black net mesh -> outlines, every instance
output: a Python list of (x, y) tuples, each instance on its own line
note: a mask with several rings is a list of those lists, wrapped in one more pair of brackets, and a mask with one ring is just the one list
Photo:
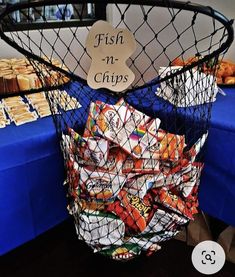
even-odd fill
[[(56, 28), (16, 31), (17, 24), (11, 14), (15, 9), (30, 22), (31, 18), (27, 12), (41, 18), (45, 28), (49, 23), (43, 13), (45, 5), (56, 4), (48, 1), (28, 1), (26, 5), (9, 7), (1, 17), (1, 37), (26, 56), (34, 71), (34, 77), (39, 81), (37, 89), (46, 91), (64, 157), (66, 176), (65, 182), (68, 189), (69, 211), (74, 216), (77, 235), (96, 251), (122, 261), (132, 258), (144, 251), (149, 255), (161, 248), (161, 243), (175, 236), (194, 216), (198, 211), (197, 195), (201, 172), (203, 167), (203, 147), (207, 138), (211, 106), (219, 89), (216, 84), (215, 74), (222, 56), (231, 42), (231, 24), (210, 8), (204, 8), (185, 3), (176, 4), (172, 1), (144, 1), (145, 6), (131, 0), (128, 5), (123, 1), (107, 4), (107, 9), (112, 16), (108, 20), (116, 28), (125, 28), (132, 32), (137, 43), (137, 49), (127, 62), (128, 66), (135, 74), (135, 80), (128, 90), (117, 93), (104, 89), (94, 90), (87, 85), (86, 79), (91, 60), (84, 45), (90, 28), (86, 24), (83, 13), (87, 4), (83, 1), (69, 1), (69, 3), (81, 3), (80, 8), (77, 12), (82, 26), (78, 26), (63, 28), (63, 16)], [(101, 1), (94, 1), (97, 8)], [(56, 1), (65, 5), (68, 1)]]

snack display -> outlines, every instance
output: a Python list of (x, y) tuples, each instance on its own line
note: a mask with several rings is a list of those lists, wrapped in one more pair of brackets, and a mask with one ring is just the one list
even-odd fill
[(217, 73), (216, 72), (217, 82), (218, 84), (231, 85), (235, 85), (235, 63), (227, 60), (224, 60), (219, 62)]
[[(199, 105), (207, 103), (214, 102), (219, 89), (215, 81), (215, 77), (211, 74), (207, 74), (201, 70), (194, 68), (178, 75), (170, 81), (167, 80), (160, 83), (160, 87), (157, 88), (156, 95), (168, 101), (173, 105), (177, 107), (187, 107)], [(183, 66), (175, 66), (175, 64), (182, 62), (178, 61), (172, 64), (174, 65), (167, 67), (160, 67), (159, 72), (160, 78), (164, 78), (179, 71), (183, 69)]]
[(6, 98), (3, 100), (4, 106), (5, 104), (6, 111), (8, 115), (12, 122), (14, 122), (17, 126), (25, 123), (30, 122), (37, 120), (38, 116), (37, 115), (34, 111), (32, 113), (28, 104), (24, 102), (22, 97), (20, 96), (16, 96), (14, 97)]
[(2, 128), (6, 127), (6, 125), (10, 124), (10, 120), (8, 119), (7, 119), (5, 110), (3, 105), (0, 103), (0, 128)]
[(207, 133), (203, 135), (189, 148), (184, 135), (170, 133), (161, 128), (161, 120), (157, 118), (151, 118), (126, 103), (124, 99), (120, 99), (116, 104), (112, 105), (99, 101), (91, 102), (85, 130), (82, 136), (69, 126), (67, 130), (62, 136), (62, 148), (67, 159), (67, 180), (70, 202), (68, 208), (75, 218), (78, 237), (83, 240), (93, 248), (94, 252), (98, 252), (117, 260), (127, 260), (139, 255), (143, 250), (149, 255), (160, 249), (162, 242), (171, 238), (177, 234), (182, 226), (188, 223), (198, 211), (197, 191), (201, 171), (203, 164), (196, 159), (207, 138)]
[[(227, 60), (219, 60), (217, 66), (215, 73), (216, 75), (216, 80), (217, 84), (222, 85), (235, 85), (235, 63), (231, 61)], [(178, 58), (172, 61), (172, 66), (182, 66), (190, 64), (193, 62), (198, 60), (200, 58), (194, 57), (196, 58), (190, 58), (184, 61), (182, 59)], [(204, 65), (203, 70), (204, 72), (208, 72), (213, 74), (213, 68), (210, 68), (210, 66), (208, 63)]]
[[(28, 60), (24, 58), (18, 59), (13, 58), (11, 59), (0, 59), (0, 94), (11, 94), (18, 93), (22, 91), (27, 91), (42, 88), (42, 84), (40, 80), (33, 67)], [(49, 76), (47, 67), (41, 65), (40, 71), (45, 75), (49, 77), (45, 78), (47, 85), (52, 84), (57, 80), (59, 84), (63, 84), (69, 81), (69, 78), (58, 72), (52, 70)], [(54, 59), (54, 65), (67, 71), (69, 70), (57, 60)]]
[(29, 102), (36, 111), (39, 116), (40, 117), (45, 117), (51, 115), (51, 113), (49, 105), (44, 93), (45, 92), (40, 92), (42, 93), (36, 93), (27, 95), (26, 97)]
[[(0, 103), (0, 128), (4, 128), (12, 122), (17, 126), (30, 122), (34, 121), (40, 118), (46, 117), (51, 115), (51, 111), (49, 105), (48, 100), (47, 100), (44, 92), (40, 92), (36, 93), (32, 93), (24, 96), (13, 96), (4, 98)], [(81, 107), (80, 103), (74, 98), (69, 96), (69, 94), (65, 91), (61, 91), (57, 90), (56, 92), (59, 98), (60, 94), (67, 99), (71, 99), (72, 105), (58, 105), (58, 109), (54, 107), (54, 113), (58, 113), (60, 109), (60, 111), (68, 111), (68, 110)]]
[(49, 98), (53, 97), (57, 97), (59, 101), (60, 104), (59, 105), (61, 110), (67, 111), (80, 108), (81, 106), (80, 104), (75, 97), (70, 96), (65, 90), (53, 90), (48, 92), (48, 96)]

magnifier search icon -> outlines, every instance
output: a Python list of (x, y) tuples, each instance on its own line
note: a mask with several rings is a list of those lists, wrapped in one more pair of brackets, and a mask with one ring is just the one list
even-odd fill
[(205, 257), (205, 259), (212, 262), (212, 258), (210, 254), (206, 254)]
[(192, 262), (195, 268), (201, 273), (209, 275), (212, 274), (216, 273), (221, 270), (225, 263), (226, 258), (225, 253), (223, 249), (220, 244), (216, 243), (217, 242), (207, 240), (207, 241), (200, 242), (194, 249), (192, 253)]

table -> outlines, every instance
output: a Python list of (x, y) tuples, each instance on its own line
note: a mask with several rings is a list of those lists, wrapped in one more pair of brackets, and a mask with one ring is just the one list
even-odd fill
[(32, 239), (64, 220), (68, 216), (66, 206), (65, 190), (63, 186), (63, 162), (57, 142), (54, 126), (51, 117), (17, 127), (11, 126), (0, 130), (0, 254), (3, 254), (16, 247)]
[[(0, 130), (0, 255), (1, 255), (30, 240), (61, 222), (68, 217), (66, 206), (66, 192), (63, 186), (64, 175), (63, 168), (63, 159), (56, 138), (56, 134), (51, 117), (43, 119), (17, 127), (12, 125), (4, 129)], [(212, 114), (212, 122), (206, 150), (206, 165), (202, 177), (199, 196), (200, 206), (202, 210), (215, 217), (231, 225), (235, 225), (235, 146), (235, 88), (225, 88), (226, 96), (218, 95)]]
[(218, 95), (217, 100), (213, 108), (212, 112), (211, 125), (206, 149), (205, 162), (205, 168), (202, 176), (199, 194), (199, 199), (200, 207), (202, 210), (210, 215), (223, 221), (230, 225), (235, 226), (235, 88), (222, 88), (227, 94), (227, 96)]

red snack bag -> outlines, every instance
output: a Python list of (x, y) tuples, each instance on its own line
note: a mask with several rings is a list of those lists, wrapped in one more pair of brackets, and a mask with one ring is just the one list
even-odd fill
[(132, 216), (130, 216), (129, 212), (122, 206), (120, 200), (116, 200), (116, 201), (108, 205), (107, 209), (106, 210), (115, 214), (124, 222), (130, 231), (139, 232), (139, 228)]
[(165, 188), (164, 187), (159, 190), (158, 189), (157, 196), (158, 202), (165, 206), (166, 207), (172, 210), (180, 213), (188, 218), (193, 220), (193, 214), (191, 210), (191, 209), (188, 208), (185, 201), (184, 201), (178, 196), (174, 194), (173, 194)]
[(154, 118), (156, 119), (153, 119), (148, 123), (144, 125), (145, 129), (144, 130), (144, 134), (140, 141), (147, 146), (150, 147), (157, 143), (158, 143), (157, 138), (157, 132), (158, 132), (161, 121), (159, 118)]
[(198, 186), (199, 184), (201, 172), (203, 167), (203, 163), (197, 162), (199, 163), (193, 162), (195, 163), (192, 163), (191, 169), (189, 172), (182, 174), (182, 179), (179, 189), (184, 197), (186, 198), (187, 197), (192, 193), (194, 187)]
[(127, 111), (128, 111), (126, 106), (121, 105), (111, 105), (105, 104), (100, 108), (99, 112), (96, 117), (96, 123), (98, 127), (100, 134), (100, 135), (109, 140), (118, 144), (122, 141), (122, 136), (125, 135), (122, 131), (123, 128), (125, 123), (125, 119)]
[(147, 221), (152, 210), (151, 206), (143, 201), (137, 196), (132, 195), (128, 193), (124, 190), (121, 190), (118, 195), (118, 197), (125, 208), (129, 214), (133, 219), (138, 227), (140, 232), (141, 232), (146, 228), (147, 222)]
[(169, 133), (161, 129), (159, 129), (156, 135), (156, 144), (146, 148), (142, 156), (142, 158), (154, 159), (165, 160), (173, 161), (177, 161), (182, 157), (184, 148), (185, 148), (185, 137), (183, 136)]
[(202, 137), (199, 138), (196, 142), (188, 151), (184, 153), (184, 157), (192, 162), (194, 162), (196, 157), (205, 143), (208, 135), (208, 132), (204, 134), (203, 133)]
[(105, 209), (105, 203), (102, 202), (100, 203), (96, 201), (87, 201), (83, 199), (79, 199), (79, 202), (78, 202), (82, 211), (86, 210), (95, 211), (101, 211)]
[(98, 136), (100, 132), (99, 133), (98, 127), (96, 123), (96, 119), (98, 115), (100, 112), (102, 105), (106, 104), (100, 101), (96, 101), (95, 103), (93, 102), (91, 102), (89, 110), (89, 112), (85, 128), (83, 136), (85, 138), (87, 137)]
[[(104, 121), (109, 118), (108, 117), (106, 118), (105, 119), (104, 114), (106, 110), (114, 111), (120, 111), (120, 118), (122, 122), (125, 120), (126, 113), (127, 109), (127, 103), (125, 103), (123, 98), (122, 98), (114, 105), (110, 105), (104, 102), (98, 100), (95, 102), (91, 102), (89, 110), (89, 113), (83, 137), (89, 137), (102, 135), (103, 129), (105, 123)], [(100, 124), (101, 129), (100, 130), (98, 126)], [(98, 123), (97, 125), (97, 121), (98, 119)]]
[(168, 133), (162, 130), (159, 130), (157, 134), (158, 139), (160, 142), (160, 149), (161, 159), (166, 160), (164, 159), (175, 161), (173, 160), (177, 160), (182, 156), (185, 145), (185, 137), (179, 135)]
[[(139, 175), (127, 178), (127, 179), (124, 185), (123, 189), (129, 193), (133, 195), (137, 196), (142, 199), (146, 199), (144, 197), (151, 188), (154, 188), (158, 186), (163, 186), (164, 182), (161, 174), (142, 174), (144, 175)], [(145, 201), (144, 201), (145, 203), (147, 202)]]
[(131, 156), (129, 156), (124, 162), (122, 172), (125, 173), (130, 173), (132, 172), (140, 174), (148, 173), (149, 174), (154, 173), (158, 173), (159, 171), (159, 161), (154, 159), (136, 159)]
[(76, 199), (78, 196), (80, 192), (78, 187), (79, 179), (79, 175), (78, 164), (74, 161), (71, 159), (69, 159), (66, 164), (67, 170), (67, 176), (66, 183), (70, 184), (69, 185), (69, 195)]
[(178, 161), (172, 162), (167, 164), (167, 161), (163, 161), (160, 166), (163, 171), (164, 169), (164, 173), (169, 174), (174, 174), (178, 172), (181, 174), (186, 174), (184, 173), (189, 172), (192, 170), (192, 166), (194, 162), (196, 157), (200, 151), (204, 144), (206, 140), (208, 133), (204, 133), (206, 134), (203, 134), (189, 150), (182, 153), (182, 155)]
[(165, 164), (161, 164), (163, 165), (163, 170), (165, 173), (166, 174), (173, 174), (177, 173), (181, 174), (183, 172), (187, 172), (191, 170), (191, 164), (190, 160), (183, 155), (176, 163), (174, 163), (167, 167)]
[(154, 213), (146, 228), (142, 234), (155, 233), (161, 232), (164, 231), (175, 231), (179, 225), (183, 225), (187, 223), (189, 220), (182, 216), (178, 215), (177, 214), (173, 212), (165, 211), (164, 209), (156, 208), (155, 210), (154, 208)]
[(117, 196), (123, 186), (125, 182), (125, 177), (121, 175), (119, 175), (115, 172), (109, 172), (105, 170), (95, 170), (94, 168), (90, 167), (82, 167), (80, 171), (80, 177), (79, 181), (80, 187), (87, 198), (92, 200), (101, 202), (102, 201), (114, 201), (116, 196)]
[(148, 220), (150, 219), (153, 213), (152, 208), (148, 202), (149, 201), (144, 201), (142, 200), (138, 197), (130, 194), (123, 190), (121, 190), (118, 195), (119, 200), (117, 200), (113, 203), (112, 203), (107, 207), (107, 211), (114, 213), (121, 218), (126, 225), (127, 229), (128, 229), (133, 232), (139, 233), (141, 232), (146, 228)]
[[(123, 164), (126, 159), (127, 154), (119, 147), (118, 148), (115, 144), (115, 147), (110, 147), (109, 150), (107, 161), (103, 167), (102, 168), (109, 171), (116, 172), (119, 174), (123, 173), (122, 172), (122, 170)], [(111, 143), (110, 144), (111, 146)]]
[(92, 164), (97, 166), (100, 167), (104, 166), (104, 165), (107, 161), (108, 154), (109, 150), (109, 145), (107, 140), (101, 138), (95, 137), (91, 138), (88, 138), (84, 139), (84, 143), (82, 144), (78, 147), (78, 153), (81, 158), (85, 164), (92, 165)]
[(197, 197), (198, 191), (198, 184), (194, 186), (191, 193), (185, 198), (186, 203), (187, 207), (191, 210), (192, 214), (194, 214), (198, 213), (197, 207), (199, 206), (198, 199), (198, 195)]
[(124, 105), (123, 101), (119, 101), (117, 105), (110, 105), (106, 104), (101, 108), (99, 113), (96, 118), (96, 123), (101, 136), (116, 144), (123, 149), (129, 154), (132, 154), (135, 158), (140, 158), (146, 146), (141, 140), (146, 132), (146, 125), (150, 119), (148, 116), (128, 105)]
[(73, 151), (74, 153), (77, 157), (77, 161), (81, 164), (90, 165), (94, 165), (100, 167), (102, 167), (107, 161), (108, 154), (109, 150), (109, 145), (108, 141), (102, 138), (98, 137), (90, 137), (84, 138), (82, 137), (71, 128), (68, 128), (68, 131), (73, 141), (74, 141), (73, 146)]

